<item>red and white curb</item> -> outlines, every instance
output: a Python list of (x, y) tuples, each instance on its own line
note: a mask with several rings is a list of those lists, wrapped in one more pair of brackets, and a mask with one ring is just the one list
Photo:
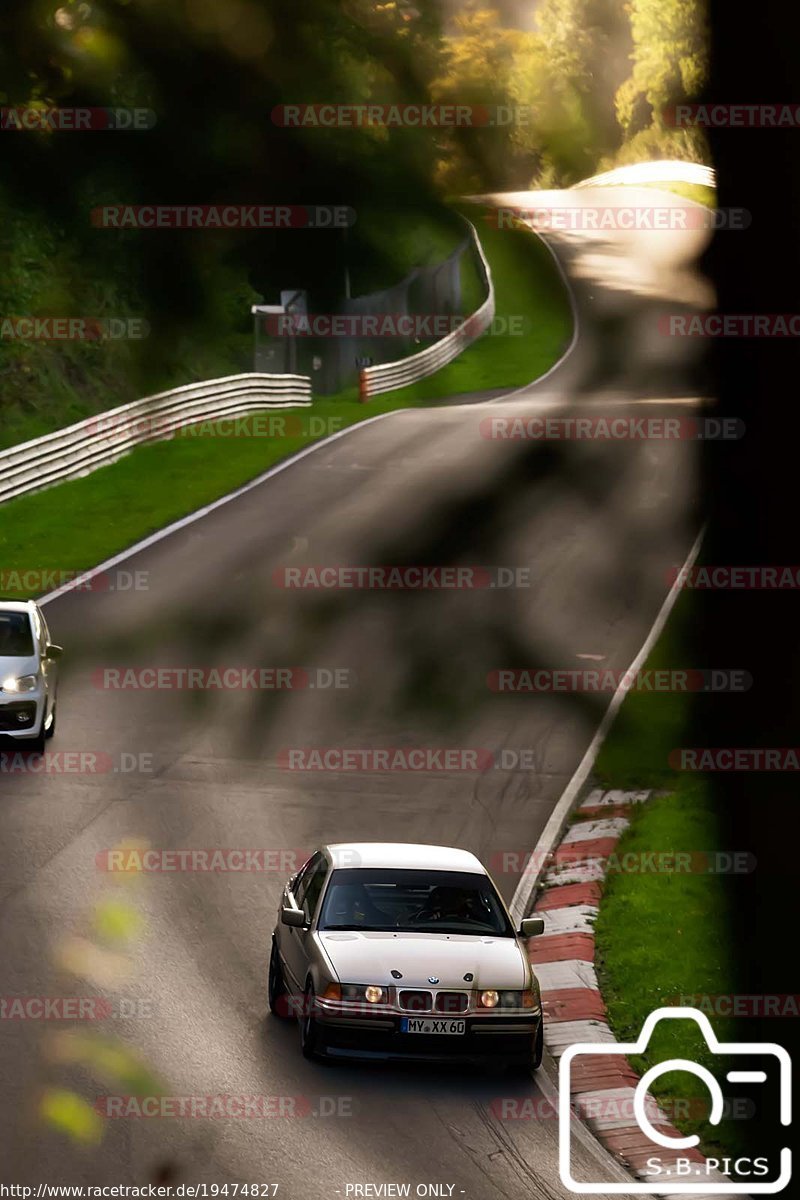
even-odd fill
[[(576, 820), (566, 831), (550, 860), (533, 911), (544, 919), (545, 933), (528, 941), (528, 953), (541, 986), (544, 1015), (544, 1038), (547, 1049), (557, 1060), (570, 1045), (587, 1042), (616, 1044), (595, 972), (595, 922), (599, 909), (608, 860), (628, 826), (631, 806), (648, 801), (653, 792), (592, 789), (574, 813)], [(643, 1183), (687, 1184), (692, 1178), (669, 1171), (678, 1156), (655, 1146), (637, 1124), (632, 1103), (639, 1077), (623, 1054), (577, 1057), (570, 1079), (570, 1098), (573, 1109), (616, 1160)], [(698, 1181), (719, 1186), (731, 1182), (719, 1172), (705, 1170), (706, 1157), (695, 1148), (680, 1151), (680, 1157), (698, 1164)], [(669, 1137), (682, 1137), (649, 1092), (644, 1103), (649, 1119)], [(649, 1171), (647, 1160), (659, 1157), (661, 1173)]]

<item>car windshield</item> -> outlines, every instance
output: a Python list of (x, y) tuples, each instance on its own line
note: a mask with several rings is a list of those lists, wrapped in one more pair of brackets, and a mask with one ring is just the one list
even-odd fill
[(333, 872), (325, 897), (318, 924), (319, 930), (353, 930), (451, 933), (513, 937), (514, 932), (492, 882), (486, 875), (464, 872), (400, 869), (364, 869), (338, 869)]
[(0, 657), (31, 657), (34, 653), (34, 646), (30, 620), (27, 613), (21, 612), (0, 612)]

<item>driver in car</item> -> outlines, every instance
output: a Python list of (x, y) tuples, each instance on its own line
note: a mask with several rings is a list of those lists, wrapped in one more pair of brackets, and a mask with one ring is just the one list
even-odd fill
[(481, 915), (476, 909), (474, 894), (463, 889), (438, 886), (433, 888), (425, 903), (412, 917), (413, 921), (441, 921), (452, 920), (469, 923), (481, 919)]

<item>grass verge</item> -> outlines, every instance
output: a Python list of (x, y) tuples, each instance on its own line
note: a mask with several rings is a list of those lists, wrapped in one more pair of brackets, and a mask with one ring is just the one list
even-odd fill
[(571, 334), (571, 315), (566, 291), (548, 249), (530, 232), (490, 230), (482, 223), (479, 229), (495, 277), (499, 313), (524, 315), (533, 330), (531, 337), (500, 338), (486, 335), (455, 362), (416, 388), (399, 389), (361, 405), (354, 390), (336, 397), (316, 399), (312, 408), (276, 413), (270, 423), (272, 435), (234, 438), (214, 436), (215, 428), (201, 427), (204, 436), (191, 434), (137, 448), (129, 456), (84, 478), (0, 505), (0, 594), (10, 598), (37, 594), (37, 589), (15, 575), (44, 569), (65, 572), (84, 571), (177, 519), (230, 492), (321, 437), (382, 413), (428, 403), (460, 392), (521, 385), (543, 373), (559, 358)]
[[(661, 1006), (684, 1004), (707, 1012), (719, 1039), (734, 1039), (733, 1024), (711, 1013), (711, 997), (735, 992), (732, 930), (724, 875), (713, 870), (719, 864), (720, 828), (705, 780), (672, 773), (667, 763), (669, 751), (682, 744), (688, 709), (687, 695), (633, 691), (628, 694), (615, 725), (598, 758), (596, 774), (603, 787), (671, 789), (635, 809), (630, 826), (617, 846), (617, 861), (648, 862), (643, 856), (658, 855), (647, 870), (609, 872), (596, 926), (597, 972), (612, 1027), (619, 1041), (635, 1040), (647, 1016)], [(714, 1128), (707, 1123), (707, 1092), (702, 1082), (687, 1073), (671, 1073), (658, 1079), (652, 1088), (680, 1132), (699, 1135), (705, 1153), (736, 1151), (739, 1133), (731, 1121)], [(714, 1070), (718, 1067), (692, 1022), (672, 1021), (659, 1025), (646, 1055), (630, 1060), (640, 1073), (667, 1058), (685, 1058)], [(644, 669), (685, 669), (685, 636), (692, 613), (692, 594), (684, 592)]]
[(717, 196), (716, 189), (705, 185), (693, 184), (678, 182), (661, 182), (652, 181), (633, 184), (597, 185), (601, 186), (646, 187), (670, 192), (714, 210), (717, 205)]

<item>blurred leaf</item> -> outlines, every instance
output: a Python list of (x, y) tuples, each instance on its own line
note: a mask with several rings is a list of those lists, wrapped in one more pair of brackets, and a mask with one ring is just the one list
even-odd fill
[(67, 1135), (76, 1142), (92, 1145), (99, 1143), (103, 1135), (103, 1121), (99, 1114), (83, 1099), (71, 1091), (53, 1088), (46, 1091), (40, 1103), (40, 1114), (46, 1124)]
[(144, 923), (143, 919), (137, 910), (130, 905), (114, 900), (105, 900), (97, 906), (94, 916), (94, 929), (101, 939), (114, 943), (128, 943), (141, 933)]
[(100, 948), (86, 938), (72, 937), (67, 939), (56, 949), (55, 956), (58, 965), (76, 976), (83, 978), (102, 988), (112, 988), (131, 977), (133, 970), (133, 965), (127, 956)]

